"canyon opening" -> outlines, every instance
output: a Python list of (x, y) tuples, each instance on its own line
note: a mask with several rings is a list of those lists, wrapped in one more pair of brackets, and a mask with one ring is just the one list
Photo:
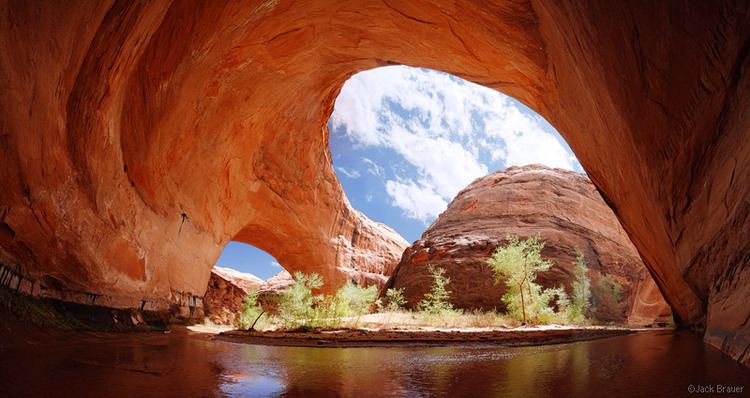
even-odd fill
[[(750, 39), (750, 7), (744, 1), (670, 1), (654, 4), (595, 2), (336, 2), (260, 2), (0, 2), (0, 83), (7, 94), (0, 97), (0, 268), (1, 298), (0, 391), (6, 396), (678, 396), (694, 394), (748, 395), (750, 352), (750, 229), (750, 109), (747, 50)], [(239, 262), (246, 255), (268, 265), (252, 278)]]

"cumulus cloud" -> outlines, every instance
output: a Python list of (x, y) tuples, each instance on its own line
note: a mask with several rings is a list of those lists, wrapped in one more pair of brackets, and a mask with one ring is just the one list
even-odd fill
[(386, 191), (392, 199), (392, 204), (402, 209), (406, 216), (419, 220), (426, 223), (433, 219), (443, 211), (447, 206), (447, 202), (429, 186), (416, 183), (410, 180), (404, 182), (391, 180), (386, 181)]
[[(569, 169), (580, 167), (574, 157), (543, 119), (530, 113), (517, 102), (495, 91), (441, 72), (402, 66), (390, 66), (359, 73), (346, 82), (337, 99), (330, 121), (333, 130), (348, 137), (355, 146), (382, 148), (396, 152), (414, 171), (404, 172), (399, 165), (390, 165), (397, 177), (386, 179), (386, 189), (393, 205), (402, 209), (405, 215), (426, 223), (439, 214), (459, 191), (475, 179), (487, 174), (492, 167), (538, 163)], [(369, 158), (363, 157), (366, 172), (376, 176), (385, 176), (385, 170)]]
[(545, 130), (541, 118), (524, 113), (517, 107), (513, 105), (497, 108), (501, 111), (489, 114), (485, 121), (484, 136), (492, 138), (499, 138), (504, 143), (502, 147), (494, 146), (487, 140), (482, 143), (486, 146), (493, 146), (491, 157), (495, 161), (503, 161), (506, 166), (539, 163), (549, 166), (572, 170), (580, 167), (574, 155), (565, 148), (554, 133)]

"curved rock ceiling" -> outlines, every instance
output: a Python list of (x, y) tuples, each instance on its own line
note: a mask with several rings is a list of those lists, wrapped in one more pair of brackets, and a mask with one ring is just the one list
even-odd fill
[(225, 4), (189, 2), (5, 2), (1, 4), (0, 53), (0, 157), (5, 165), (0, 171), (0, 239), (3, 261), (48, 288), (103, 296), (109, 305), (123, 305), (180, 294), (203, 294), (213, 261), (229, 239), (245, 241), (271, 253), (290, 269), (321, 272), (334, 283), (363, 270), (374, 278), (389, 266), (392, 253), (405, 244), (391, 231), (366, 219), (349, 207), (331, 167), (325, 124), (340, 86), (355, 72), (391, 63), (439, 69), (512, 95), (544, 116), (563, 135), (633, 241), (682, 324), (707, 327), (706, 340), (747, 363), (750, 359), (750, 281), (749, 252), (750, 107), (748, 69), (750, 5), (746, 2), (654, 2), (638, 6), (609, 2), (490, 1), (272, 1)]

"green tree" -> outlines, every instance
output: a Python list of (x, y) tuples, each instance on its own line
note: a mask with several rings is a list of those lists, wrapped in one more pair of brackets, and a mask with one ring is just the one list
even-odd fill
[(257, 321), (264, 312), (258, 301), (258, 292), (255, 290), (250, 290), (243, 299), (239, 320), (239, 327), (242, 329), (253, 329)]
[(320, 298), (313, 295), (313, 290), (323, 286), (323, 278), (316, 273), (307, 275), (297, 271), (294, 275), (294, 283), (280, 295), (278, 308), (279, 316), (287, 327), (294, 327), (305, 326), (316, 323), (319, 317), (319, 312), (315, 307)]
[(568, 308), (568, 318), (570, 322), (577, 323), (583, 323), (586, 319), (586, 314), (590, 307), (591, 303), (591, 282), (588, 273), (588, 267), (583, 254), (578, 248), (576, 258), (574, 265), (574, 280), (572, 286), (572, 293), (569, 307)]
[(447, 286), (450, 282), (450, 278), (445, 275), (445, 269), (443, 268), (429, 266), (429, 271), (433, 278), (433, 284), (430, 292), (426, 293), (423, 298), (418, 304), (418, 310), (431, 314), (442, 314), (454, 311), (453, 310), (453, 306), (449, 301), (450, 297), (450, 293), (447, 289)]
[(487, 263), (494, 272), (496, 283), (504, 282), (508, 288), (502, 299), (508, 307), (509, 312), (522, 320), (523, 324), (527, 323), (528, 318), (538, 321), (544, 321), (551, 317), (554, 313), (549, 306), (550, 301), (556, 298), (560, 304), (565, 303), (566, 298), (562, 289), (543, 289), (535, 282), (537, 274), (551, 269), (552, 263), (541, 258), (541, 251), (544, 246), (544, 242), (539, 240), (539, 236), (532, 236), (523, 241), (514, 235), (508, 235), (506, 239), (508, 243), (504, 246), (499, 247)]

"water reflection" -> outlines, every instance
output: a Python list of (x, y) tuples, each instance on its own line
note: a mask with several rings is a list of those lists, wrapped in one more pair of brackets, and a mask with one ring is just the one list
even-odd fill
[(163, 336), (127, 335), (80, 337), (53, 345), (28, 347), (22, 351), (4, 351), (0, 361), (0, 396), (281, 396), (302, 397), (351, 396), (358, 397), (381, 396), (415, 397), (438, 396), (463, 397), (490, 396), (526, 397), (549, 396), (686, 396), (689, 384), (745, 384), (744, 394), (750, 394), (750, 371), (704, 343), (695, 334), (655, 332), (561, 345), (517, 348), (476, 347), (450, 348), (305, 348), (254, 346), (215, 341), (183, 332)]

